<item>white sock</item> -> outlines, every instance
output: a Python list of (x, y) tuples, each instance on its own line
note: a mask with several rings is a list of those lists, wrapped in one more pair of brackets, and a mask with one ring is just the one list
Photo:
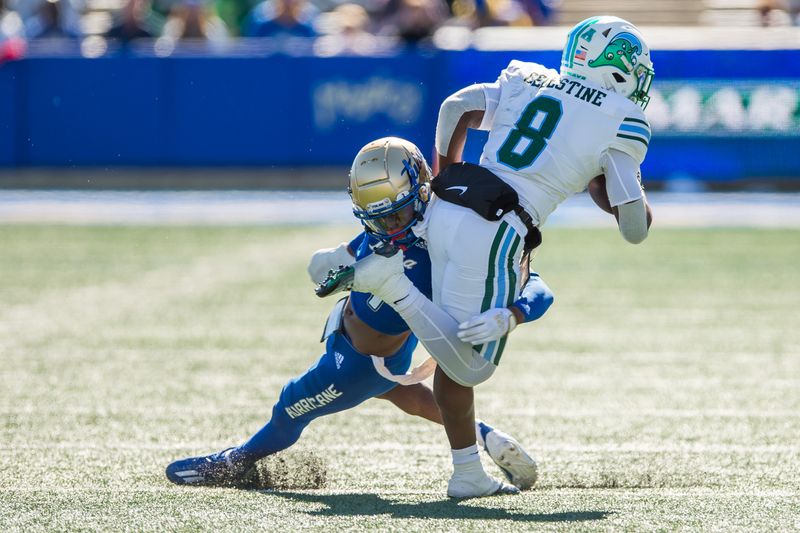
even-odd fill
[(461, 449), (451, 449), (453, 464), (457, 470), (459, 465), (463, 465), (477, 461), (479, 462), (480, 460), (477, 444), (472, 444), (474, 445)]

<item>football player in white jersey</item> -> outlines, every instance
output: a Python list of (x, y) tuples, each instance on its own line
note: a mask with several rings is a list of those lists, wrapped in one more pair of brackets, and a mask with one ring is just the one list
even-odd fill
[[(538, 64), (512, 61), (495, 82), (469, 86), (448, 97), (440, 108), (436, 136), (439, 169), (455, 175), (477, 174), (475, 167), (460, 163), (468, 127), (490, 131), (480, 161), (481, 180), (488, 176), (511, 186), (518, 196), (518, 208), (496, 220), (482, 217), (469, 208), (434, 197), (415, 232), (426, 239), (432, 263), (433, 301), (429, 300), (404, 277), (401, 254), (386, 258), (376, 254), (356, 265), (354, 289), (374, 293), (399, 313), (438, 363), (433, 387), (454, 456), (454, 472), (447, 490), (450, 495), (478, 496), (492, 493), (492, 481), (479, 464), (475, 442), (472, 387), (492, 376), (504, 348), (506, 336), (516, 325), (515, 317), (504, 307), (518, 295), (520, 260), (525, 250), (524, 238), (536, 235), (550, 213), (566, 198), (587, 188), (595, 177), (605, 176), (605, 194), (599, 203), (616, 215), (621, 235), (630, 243), (639, 243), (647, 237), (651, 216), (641, 184), (639, 167), (645, 157), (651, 133), (643, 112), (654, 73), (649, 50), (639, 30), (630, 23), (616, 17), (600, 16), (581, 21), (568, 35), (559, 72)], [(469, 342), (470, 318), (480, 313), (485, 326), (487, 313), (493, 317), (497, 333), (491, 341), (475, 346)], [(470, 188), (480, 188), (481, 181), (466, 180), (449, 188), (467, 196)], [(462, 462), (465, 455), (475, 458), (470, 462)]]

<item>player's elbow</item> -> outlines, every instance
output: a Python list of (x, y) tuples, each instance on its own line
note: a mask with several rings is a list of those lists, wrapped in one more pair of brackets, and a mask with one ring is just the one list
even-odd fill
[(319, 283), (324, 280), (329, 270), (338, 268), (341, 265), (351, 265), (355, 260), (349, 248), (348, 243), (344, 242), (334, 248), (326, 248), (315, 251), (310, 260), (307, 269), (309, 276), (314, 283)]
[[(451, 96), (441, 104), (437, 121), (435, 141), (435, 147), (438, 154), (445, 157), (449, 155), (451, 142), (460, 114), (459, 105), (456, 99)], [(444, 169), (441, 165), (439, 170)], [(459, 115), (458, 119), (454, 115)], [(451, 162), (447, 160), (447, 165)]]
[(530, 305), (523, 306), (518, 304), (517, 306), (523, 314), (525, 318), (524, 322), (530, 322), (539, 319), (547, 312), (554, 302), (554, 294), (546, 283), (535, 273), (531, 273), (531, 279), (523, 292), (523, 296), (526, 296), (530, 300)]
[(554, 301), (554, 294), (548, 289), (542, 296), (542, 304), (543, 310), (542, 315), (551, 307)]
[(554, 301), (554, 295), (548, 286), (544, 286), (541, 291), (541, 292), (537, 297), (537, 304), (539, 304), (534, 307), (539, 311), (534, 319), (537, 319), (544, 315), (549, 309), (552, 305)]
[(621, 224), (620, 228), (620, 232), (624, 239), (628, 242), (632, 244), (639, 244), (647, 238), (648, 234), (648, 230), (645, 224), (640, 227), (633, 228), (629, 226), (623, 227)]
[(445, 99), (440, 106), (439, 111), (439, 118), (441, 119), (452, 115), (456, 113), (460, 115), (462, 111), (460, 101), (457, 95), (454, 94)]
[(526, 322), (531, 322), (544, 316), (554, 302), (554, 294), (548, 290), (537, 296), (536, 300), (531, 313), (526, 319)]
[(447, 97), (443, 100), (440, 106), (440, 114), (442, 109), (447, 109), (452, 107), (455, 103), (459, 101), (459, 97), (458, 93), (453, 93)]
[(647, 238), (649, 225), (648, 207), (644, 199), (641, 198), (637, 200), (617, 206), (618, 210), (618, 221), (620, 233), (627, 242), (634, 244), (638, 244), (642, 242)]

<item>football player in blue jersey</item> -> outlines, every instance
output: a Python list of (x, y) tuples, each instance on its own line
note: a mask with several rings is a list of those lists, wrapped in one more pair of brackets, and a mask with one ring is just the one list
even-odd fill
[[(433, 374), (436, 365), (431, 358), (409, 372), (413, 352), (418, 342), (405, 323), (393, 309), (369, 293), (351, 292), (349, 296), (340, 300), (327, 320), (324, 331), (325, 353), (303, 375), (290, 381), (283, 387), (269, 422), (243, 444), (207, 456), (193, 457), (172, 462), (166, 469), (167, 478), (175, 484), (209, 486), (240, 486), (248, 478), (258, 460), (292, 446), (310, 422), (319, 417), (352, 408), (370, 398), (381, 398), (391, 401), (405, 412), (442, 425), (442, 418), (431, 389), (420, 382)], [(311, 279), (319, 283), (330, 269), (369, 256), (378, 243), (390, 241), (403, 248), (406, 275), (422, 293), (431, 295), (431, 264), (425, 245), (413, 234), (413, 226), (421, 218), (429, 197), (430, 171), (418, 148), (410, 142), (396, 138), (383, 138), (370, 143), (360, 151), (351, 169), (350, 186), (355, 215), (362, 220), (365, 230), (350, 242), (315, 252), (308, 267)], [(493, 489), (486, 494), (508, 494), (532, 487), (536, 480), (536, 463), (512, 437), (478, 420), (475, 425), (477, 440), (513, 485), (496, 480)], [(553, 302), (552, 293), (538, 275), (532, 274), (519, 299), (508, 308), (518, 322), (532, 321), (542, 316)], [(477, 316), (466, 334), (473, 342), (492, 342), (505, 334), (493, 315)], [(473, 457), (454, 457), (453, 461), (471, 462)]]

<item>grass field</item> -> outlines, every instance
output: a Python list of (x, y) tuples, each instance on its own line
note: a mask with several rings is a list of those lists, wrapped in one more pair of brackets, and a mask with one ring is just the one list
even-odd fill
[[(642, 247), (627, 246), (613, 230), (549, 230), (535, 265), (556, 293), (556, 303), (545, 318), (514, 333), (495, 377), (476, 390), (478, 415), (518, 437), (540, 460), (540, 485), (525, 494), (453, 503), (444, 496), (451, 467), (443, 430), (374, 399), (352, 411), (315, 421), (285, 460), (288, 476), (282, 489), (274, 491), (181, 488), (169, 485), (162, 472), (168, 461), (190, 454), (208, 453), (240, 441), (264, 424), (284, 380), (301, 372), (320, 354), (319, 333), (331, 302), (316, 299), (304, 271), (310, 251), (346, 239), (355, 226), (324, 228), (168, 228), (0, 226), (0, 531), (97, 530), (428, 531), (632, 530), (781, 531), (800, 530), (800, 232), (789, 230), (656, 230)], [(328, 481), (322, 489), (304, 489), (302, 476), (308, 460), (326, 464)]]

